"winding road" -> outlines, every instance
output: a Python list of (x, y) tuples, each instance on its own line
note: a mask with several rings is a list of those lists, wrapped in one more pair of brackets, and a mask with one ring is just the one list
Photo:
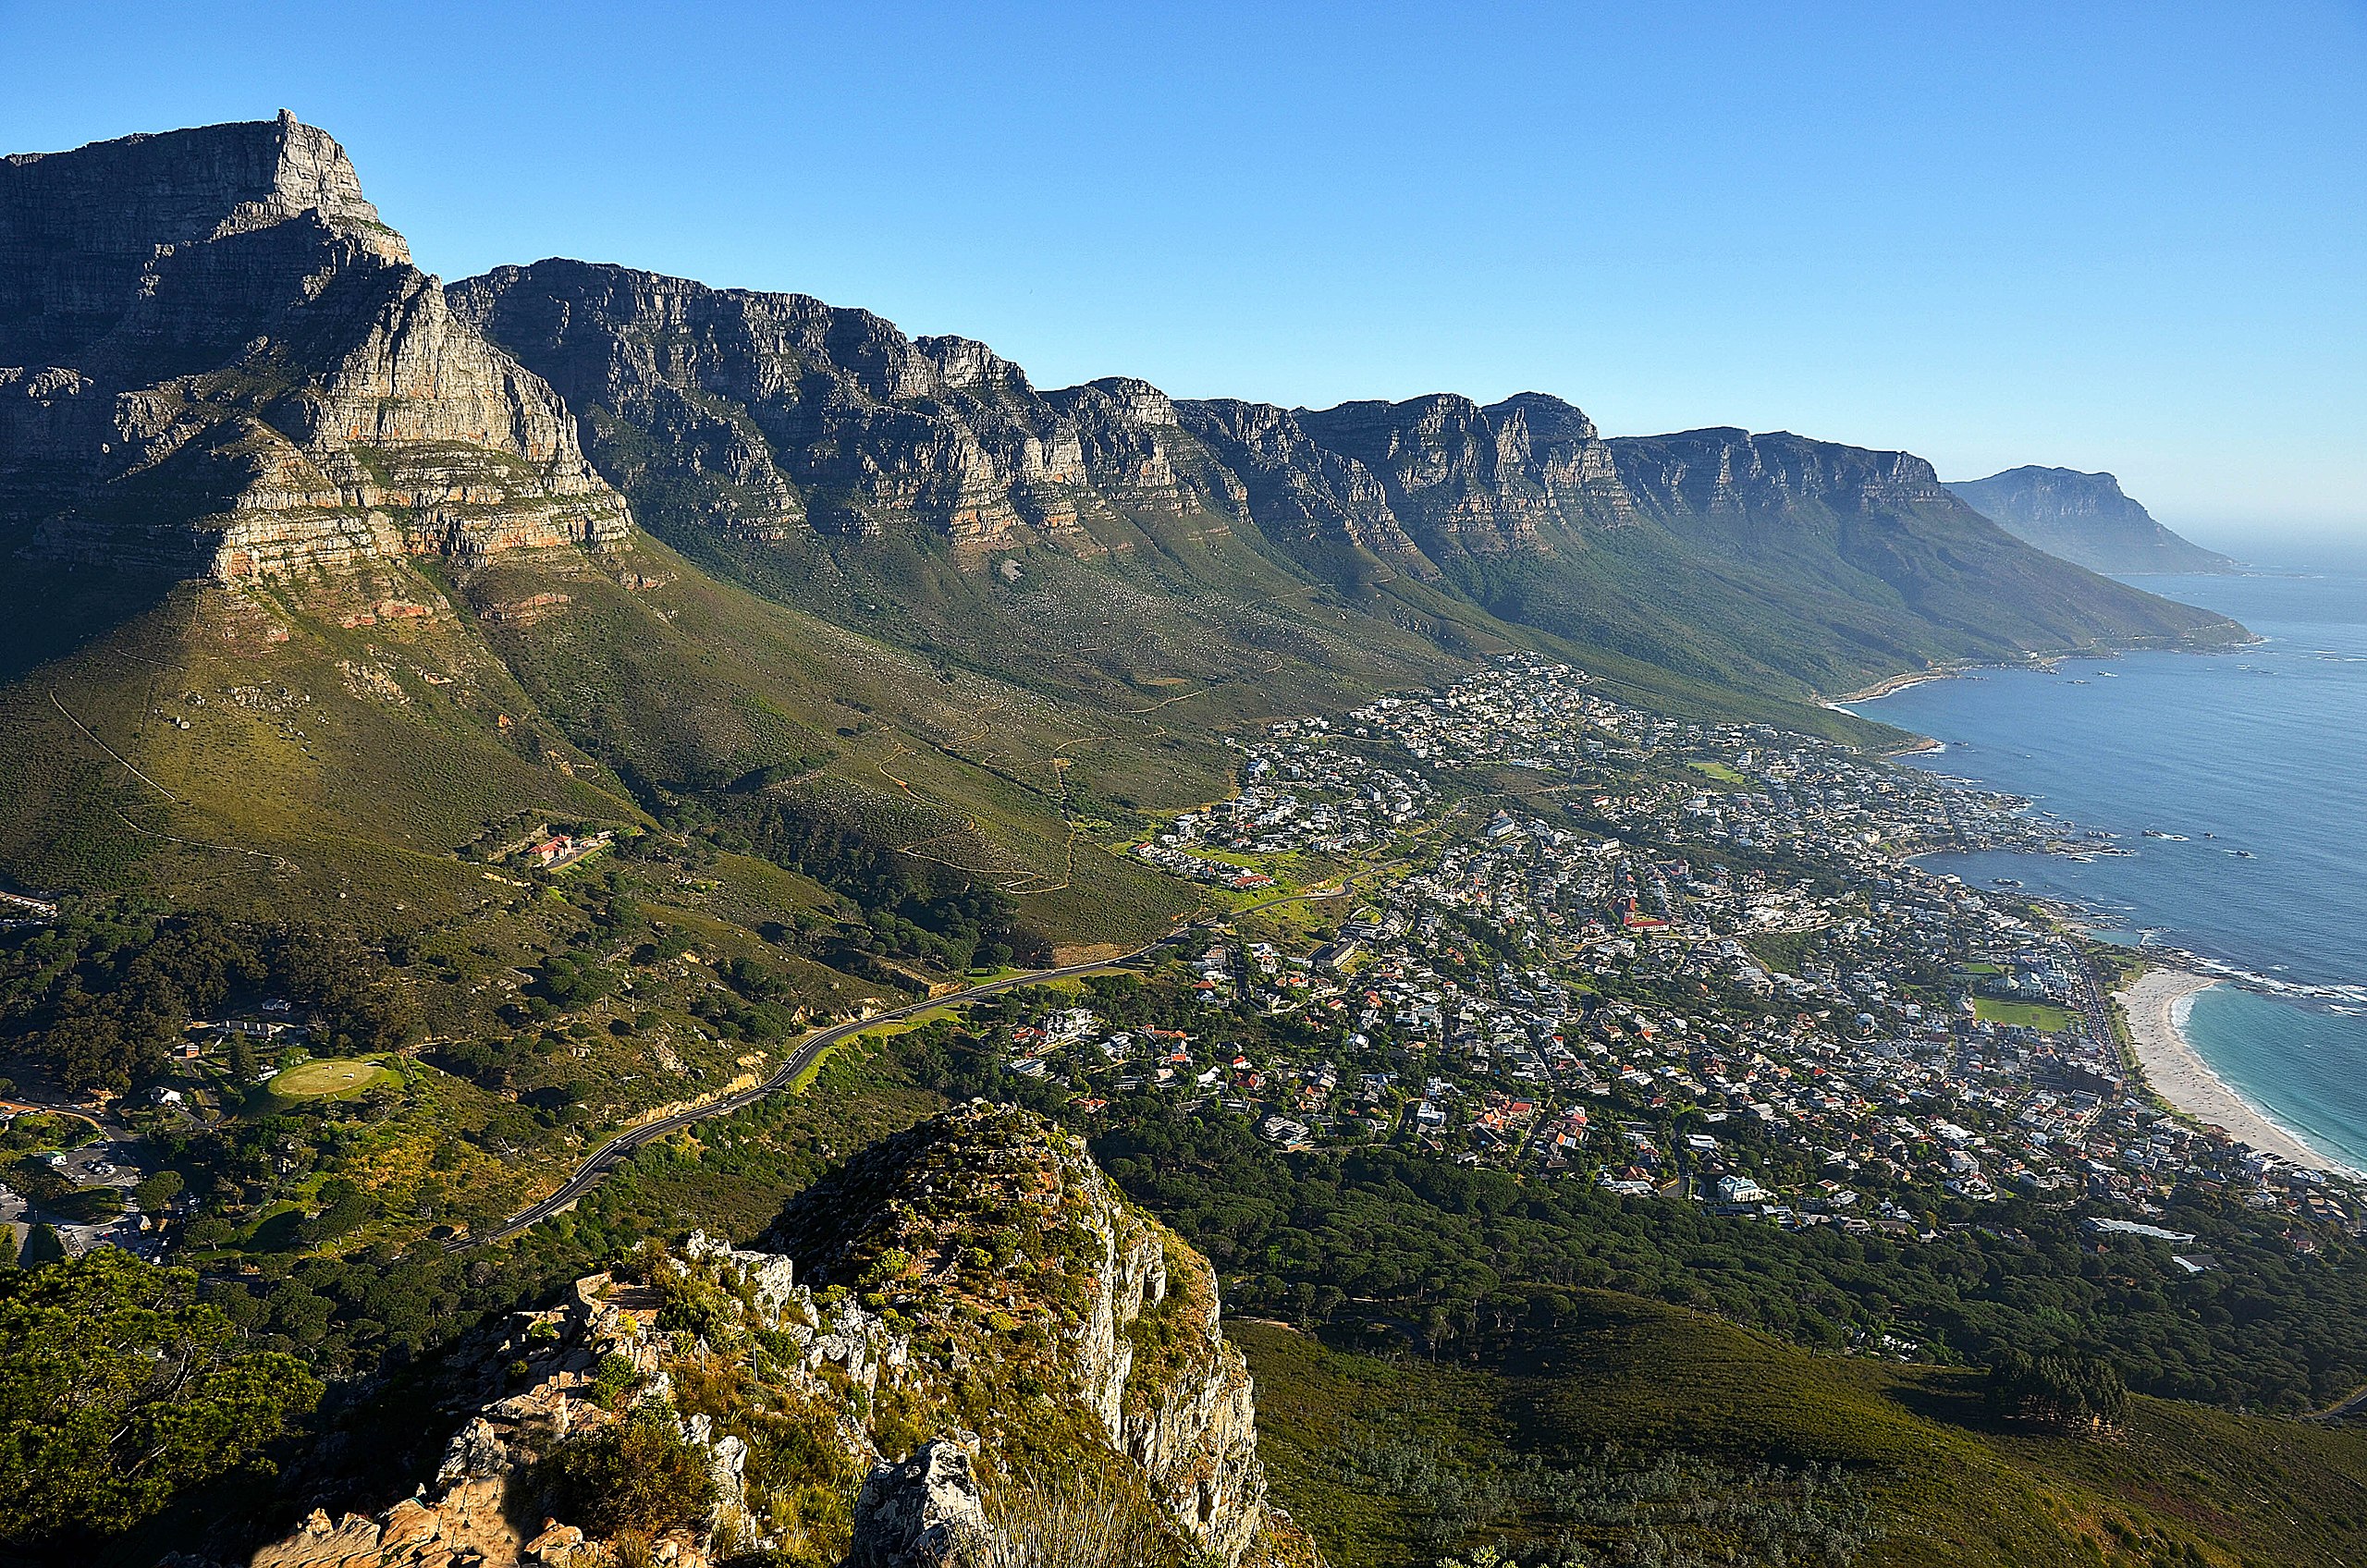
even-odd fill
[(1202, 916), (1136, 949), (1115, 957), (1020, 973), (891, 1009), (857, 1021), (829, 1026), (807, 1035), (776, 1072), (759, 1084), (717, 1099), (689, 1107), (627, 1131), (597, 1147), (554, 1193), (488, 1231), (447, 1241), (446, 1251), (459, 1252), (505, 1240), (567, 1209), (591, 1190), (605, 1175), (643, 1145), (702, 1121), (739, 1111), (775, 1093), (786, 1091), (833, 1045), (852, 1035), (938, 1008), (963, 1003), (1012, 989), (1098, 972), (1138, 962), (1161, 948), (1182, 943), (1212, 920), (1231, 920), (1283, 903), (1347, 898), (1354, 890), (1354, 878), (1339, 888), (1284, 895), (1243, 908)]

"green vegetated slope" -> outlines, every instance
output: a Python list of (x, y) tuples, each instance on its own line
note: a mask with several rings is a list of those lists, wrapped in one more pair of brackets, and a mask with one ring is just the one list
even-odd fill
[[(224, 909), (289, 914), (329, 907), (368, 930), (414, 924), (412, 917), (474, 905), (485, 895), (480, 871), (453, 853), (495, 820), (533, 810), (628, 826), (644, 819), (626, 793), (537, 713), (490, 650), (459, 626), (449, 606), (359, 628), (340, 624), (391, 598), (427, 607), (435, 590), (410, 573), (389, 570), (317, 592), (224, 589), (187, 582), (62, 657), (36, 666), (0, 692), (0, 718), (12, 741), (0, 758), (0, 876), (59, 893), (169, 889)], [(13, 591), (10, 614), (39, 613)]]
[[(980, 343), (909, 337), (869, 312), (591, 263), (551, 260), (454, 285), (455, 308), (557, 388), (583, 420), (587, 455), (648, 527), (712, 571), (845, 626), (1027, 686), (1120, 712), (1172, 703), (1179, 724), (1331, 706), (1382, 687), (1431, 684), (1443, 666), (1510, 646), (1549, 651), (1615, 680), (1635, 698), (1697, 717), (1749, 717), (1863, 741), (1880, 732), (1803, 700), (1940, 657), (2005, 656), (2109, 638), (2184, 637), (2224, 623), (2039, 557), (1942, 492), (1894, 505), (1885, 475), (1816, 472), (1813, 485), (1866, 496), (1854, 511), (1775, 485), (1742, 497), (1750, 534), (1798, 539), (1763, 562), (1679, 533), (1690, 497), (1647, 515), (1624, 492), (1608, 447), (1576, 409), (1532, 394), (1488, 410), (1448, 397), (1313, 414), (1245, 404), (1174, 404), (1147, 384), (1115, 379), (1045, 393)], [(2064, 572), (2048, 607), (1980, 621), (1927, 619), (1924, 590), (1977, 598), (1993, 555), (2024, 575)], [(1903, 455), (1801, 442), (1822, 468), (1929, 467)], [(1883, 539), (1919, 527), (1938, 544), (1906, 553)], [(1585, 498), (1558, 488), (1571, 465), (1592, 466)]]
[[(1432, 686), (1475, 659), (1520, 647), (1574, 662), (1622, 698), (1695, 718), (1763, 721), (1852, 742), (1879, 745), (1900, 738), (1892, 729), (1802, 701), (1814, 684), (1735, 655), (1750, 637), (1725, 638), (1716, 658), (1697, 655), (1698, 636), (1674, 623), (1699, 594), (1655, 594), (1631, 578), (1590, 575), (1584, 565), (1548, 563), (1537, 570), (1573, 570), (1594, 610), (1564, 617), (1481, 577), (1467, 595), (1453, 585), (1371, 570), (1368, 557), (1343, 567), (1303, 548), (1294, 555), (1262, 536), (1253, 521), (1203, 514), (1181, 521), (1147, 513), (1094, 524), (1108, 551), (1083, 558), (1060, 547), (1024, 544), (994, 555), (1018, 570), (962, 569), (942, 541), (906, 537), (754, 542), (719, 537), (653, 496), (635, 496), (638, 517), (714, 576), (924, 655), (1124, 717), (1154, 716), (1164, 729), (1191, 735), (1276, 717), (1355, 707), (1380, 692)], [(1869, 667), (1865, 652), (1836, 675), (1832, 690), (1859, 681)], [(1782, 611), (1763, 606), (1743, 618), (1766, 628), (1782, 624)], [(1719, 612), (1754, 602), (1748, 585), (1731, 586)], [(1671, 583), (1692, 584), (1699, 573), (1686, 564), (1664, 572)], [(1921, 664), (1923, 655), (1904, 650), (1882, 668)]]
[(663, 818), (698, 824), (819, 823), (863, 852), (926, 865), (1024, 902), (1032, 924), (1061, 942), (1139, 942), (1190, 904), (1171, 882), (1094, 848), (1071, 824), (1094, 810), (1173, 809), (1225, 791), (1228, 763), (1213, 735), (1178, 732), (1150, 714), (1099, 713), (881, 643), (709, 579), (652, 540), (617, 558), (544, 551), (435, 574), (386, 564), (350, 578), (244, 586), (180, 583), (45, 663), (36, 658), (0, 698), (13, 744), (0, 763), (0, 877), (52, 891), (166, 889), (233, 910), (321, 908), (370, 929), (396, 929), (492, 897), (481, 869), (455, 853), (502, 822), (539, 814), (631, 832)]
[(2137, 1398), (2123, 1429), (2109, 1436), (2054, 1436), (2003, 1427), (1989, 1420), (1976, 1373), (1813, 1355), (1698, 1314), (1614, 1292), (1579, 1292), (1570, 1319), (1529, 1351), (1471, 1366), (1341, 1352), (1279, 1324), (1232, 1323), (1257, 1379), (1261, 1437), (1278, 1496), (1340, 1568), (1428, 1564), (1445, 1551), (1489, 1543), (1576, 1546), (1588, 1562), (1769, 1561), (1857, 1562), (1870, 1568), (2014, 1568), (2042, 1564), (2332, 1564), (2352, 1562), (2367, 1503), (2367, 1436)]

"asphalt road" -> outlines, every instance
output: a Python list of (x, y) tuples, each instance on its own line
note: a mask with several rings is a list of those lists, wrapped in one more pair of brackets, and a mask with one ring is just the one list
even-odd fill
[[(702, 1121), (742, 1110), (770, 1094), (785, 1091), (834, 1044), (849, 1036), (928, 1011), (1041, 983), (1098, 972), (1138, 961), (1161, 948), (1185, 942), (1205, 921), (1196, 921), (1131, 952), (1112, 958), (1018, 974), (889, 1010), (859, 1021), (827, 1027), (806, 1037), (771, 1076), (754, 1086), (636, 1127), (601, 1145), (553, 1194), (506, 1220), (497, 1229), (447, 1242), (446, 1250), (458, 1252), (506, 1239), (552, 1217), (572, 1205), (637, 1148)], [(1283, 903), (1344, 897), (1354, 886), (1331, 891), (1286, 895), (1208, 918), (1229, 920)]]

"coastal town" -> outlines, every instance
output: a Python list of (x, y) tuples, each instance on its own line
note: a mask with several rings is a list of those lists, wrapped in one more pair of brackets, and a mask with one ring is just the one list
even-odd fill
[[(1384, 695), (1348, 715), (1282, 719), (1229, 742), (1239, 755), (1235, 793), (1163, 820), (1123, 851), (1220, 900), (1125, 1021), (1049, 988), (1013, 993), (999, 1004), (1015, 1073), (1066, 1089), (1085, 1114), (1116, 1117), (1152, 1096), (1183, 1111), (1233, 1114), (1285, 1153), (1385, 1143), (1539, 1180), (1588, 1182), (1625, 1200), (1691, 1202), (1730, 1220), (1925, 1240), (1971, 1224), (2004, 1194), (2088, 1206), (2114, 1222), (2152, 1228), (2181, 1186), (2239, 1193), (2306, 1253), (2319, 1226), (2355, 1231), (2367, 1215), (2347, 1182), (2183, 1057), (2166, 1008), (2201, 981), (2156, 969), (2140, 981), (2123, 1018), (2109, 999), (2121, 968), (2074, 918), (2010, 885), (1977, 886), (1923, 863), (1934, 851), (1997, 849), (2078, 856), (2120, 852), (2109, 836), (1858, 748), (1757, 723), (1676, 721), (1619, 701), (1568, 666), (1514, 655), (1441, 692)], [(104, 1241), (158, 1255), (178, 1211), (121, 1115), (74, 1117), (30, 1105), (0, 1109), (3, 1134), (57, 1168), (40, 1192), (0, 1194), (0, 1213), (21, 1235), (48, 1219), (71, 1251)], [(264, 1084), (305, 1062), (303, 1028), (268, 998), (239, 1017), (190, 1020), (182, 1073), (129, 1109), (157, 1124), (213, 1117), (207, 1084)], [(486, 848), (495, 864), (560, 873), (612, 842), (535, 821)], [(13, 918), (54, 919), (54, 905), (18, 897)], [(1304, 925), (1265, 912), (1321, 913)]]
[(1195, 944), (1171, 1014), (1147, 1026), (1112, 1026), (1087, 1007), (1043, 1004), (1010, 1029), (1015, 1071), (1064, 1084), (1112, 1116), (1141, 1094), (1240, 1116), (1285, 1151), (1386, 1141), (1546, 1179), (1587, 1181), (1633, 1199), (1695, 1201), (1735, 1220), (1928, 1238), (2008, 1193), (2095, 1205), (2143, 1235), (2181, 1184), (2241, 1192), (2250, 1207), (2291, 1218), (2290, 1243), (2307, 1252), (2317, 1224), (2356, 1231), (2361, 1207), (2298, 1145), (2182, 1119), (2148, 1093), (2107, 997), (2118, 971), (2076, 921), (2010, 887), (1977, 887), (1912, 858), (1938, 849), (2112, 853), (2112, 840), (2001, 796), (1767, 725), (1675, 723), (1601, 695), (1578, 670), (1514, 656), (1441, 693), (1381, 698), (1333, 727), (1294, 720), (1245, 745), (1240, 795), (1173, 819), (1134, 851), (1144, 859), (1254, 900), (1313, 868), (1345, 880), (1359, 851), (1379, 873), (1355, 876), (1320, 940), (1295, 948), (1246, 916)]

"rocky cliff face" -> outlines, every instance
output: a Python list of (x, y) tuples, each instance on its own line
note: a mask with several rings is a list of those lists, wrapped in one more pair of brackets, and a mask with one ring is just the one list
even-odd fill
[(691, 496), (705, 522), (731, 534), (779, 540), (801, 529), (863, 537), (914, 527), (950, 539), (965, 560), (1037, 539), (1091, 554), (1098, 518), (1215, 512), (1252, 525), (1295, 555), (1359, 550), (1417, 577), (1439, 576), (1434, 556), (1546, 548), (1544, 530), (1616, 525), (1632, 515), (1605, 445), (1581, 411), (1533, 393), (1486, 409), (1447, 395), (1398, 405), (1354, 404), (1320, 413), (1225, 399), (1175, 404), (1149, 384), (1120, 378), (1039, 393), (1017, 366), (968, 338), (909, 338), (879, 317), (797, 296), (727, 290), (611, 266), (551, 260), (454, 285), (455, 308), (558, 387), (592, 424), (595, 462), (629, 494), (649, 484)]
[(1467, 398), (1443, 393), (1400, 403), (1355, 402), (1295, 416), (1316, 440), (1376, 474), (1402, 524), (1432, 559), (1518, 553), (1552, 554), (1554, 532), (1619, 525), (1632, 520), (1632, 508), (1594, 424), (1576, 408), (1543, 394), (1527, 393), (1483, 409)]
[(1949, 483), (1946, 488), (2011, 533), (2042, 550), (2094, 570), (2109, 572), (2229, 572), (2239, 569), (2231, 558), (2194, 545), (2153, 519), (2143, 506), (2125, 494), (2111, 473), (2086, 473), (2066, 469), (2028, 466), (2000, 472), (1981, 480)]
[[(1131, 1561), (1161, 1564), (1198, 1553), (1231, 1565), (1312, 1562), (1312, 1549), (1266, 1501), (1245, 1364), (1219, 1332), (1215, 1280), (1206, 1262), (1126, 1203), (1076, 1144), (1026, 1112), (975, 1104), (867, 1149), (791, 1206), (758, 1252), (693, 1238), (671, 1256), (647, 1249), (629, 1271), (581, 1280), (556, 1308), (517, 1315), (491, 1359), (503, 1384), (453, 1437), (433, 1484), (378, 1516), (315, 1514), (297, 1534), (257, 1553), (252, 1568), (557, 1564), (612, 1562), (629, 1538), (652, 1560), (690, 1568), (753, 1550), (786, 1561), (910, 1567), (952, 1562), (990, 1536), (1037, 1529), (1063, 1499), (1091, 1496), (1132, 1533)], [(628, 1431), (641, 1446), (641, 1470), (677, 1474), (685, 1507), (627, 1519), (617, 1500), (566, 1480)]]
[(879, 317), (796, 295), (729, 290), (614, 266), (550, 261), (464, 281), (450, 291), (457, 310), (546, 378), (589, 420), (595, 460), (626, 490), (655, 484), (684, 496), (707, 523), (735, 535), (779, 539), (799, 530), (864, 537), (912, 527), (950, 539), (965, 560), (1036, 537), (1092, 553), (1091, 521), (1119, 507), (1180, 515), (1223, 487), (1155, 387), (1117, 379), (1047, 394), (1036, 391), (1019, 367), (973, 340), (950, 337), (911, 338)]
[(1695, 520), (1864, 517), (1935, 508), (1942, 514), (1960, 511), (1927, 461), (1911, 454), (1854, 447), (1780, 432), (1757, 435), (1737, 428), (1712, 428), (1665, 435), (1614, 439), (1608, 447), (1621, 482), (1639, 510), (1659, 521), (1681, 525)]
[(44, 555), (202, 570), (229, 580), (424, 550), (479, 557), (527, 546), (619, 545), (631, 530), (625, 505), (582, 457), (570, 414), (548, 387), (461, 322), (366, 200), (347, 156), (326, 132), (281, 118), (125, 139), (63, 153), (12, 156), (0, 165), (0, 529)]
[(1575, 538), (1647, 521), (1681, 530), (1747, 519), (1769, 529), (1913, 514), (1988, 533), (1917, 457), (1734, 429), (1606, 441), (1580, 409), (1528, 392), (1486, 407), (1452, 395), (1304, 410), (1222, 398), (1175, 403), (1144, 382), (1115, 380), (1039, 393), (1019, 367), (971, 339), (908, 337), (879, 317), (798, 296), (727, 290), (623, 268), (552, 260), (462, 282), (449, 291), (457, 312), (558, 388), (590, 423), (592, 459), (625, 492), (660, 496), (726, 535), (778, 542), (806, 532), (861, 540), (912, 529), (951, 541), (958, 558), (975, 566), (994, 552), (1038, 541), (1094, 554), (1096, 521), (1115, 515), (1214, 513), (1233, 520), (1319, 572), (1359, 556), (1417, 579), (1437, 580), (1460, 563), (1565, 554)]

